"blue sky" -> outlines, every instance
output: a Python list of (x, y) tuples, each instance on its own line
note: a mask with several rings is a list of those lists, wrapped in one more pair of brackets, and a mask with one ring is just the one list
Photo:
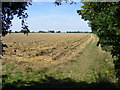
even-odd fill
[[(91, 29), (92, 28), (88, 27), (88, 21), (83, 21), (85, 20), (81, 19), (81, 16), (77, 14), (76, 10), (77, 10), (81, 9), (82, 3), (78, 2), (76, 3), (78, 4), (69, 5), (68, 3), (64, 3), (60, 6), (56, 6), (52, 3), (54, 2), (33, 2), (31, 6), (29, 7), (28, 8), (27, 12), (29, 16), (27, 19), (28, 24), (30, 31), (36, 31), (36, 32), (41, 30), (46, 31), (50, 30), (59, 31), (59, 30), (63, 32), (70, 31), (91, 31)], [(12, 31), (17, 31), (21, 30), (21, 20), (19, 20), (19, 19), (15, 17), (13, 21), (13, 26), (11, 28)]]

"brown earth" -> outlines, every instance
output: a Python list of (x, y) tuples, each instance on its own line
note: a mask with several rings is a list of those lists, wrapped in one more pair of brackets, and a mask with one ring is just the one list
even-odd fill
[(73, 57), (83, 49), (85, 48), (87, 44), (91, 41), (92, 37), (92, 34), (86, 33), (88, 34), (82, 33), (84, 34), (76, 33), (32, 33), (28, 35), (30, 36), (26, 36), (22, 33), (18, 33), (20, 34), (13, 33), (15, 34), (10, 34), (5, 37), (1, 38), (3, 39), (3, 43), (7, 45), (7, 47), (4, 47), (3, 59), (6, 60), (13, 60), (18, 62), (25, 61), (30, 62), (34, 62), (38, 63), (38, 61), (46, 63), (51, 62), (53, 62), (57, 60), (61, 60), (63, 61), (72, 59)]

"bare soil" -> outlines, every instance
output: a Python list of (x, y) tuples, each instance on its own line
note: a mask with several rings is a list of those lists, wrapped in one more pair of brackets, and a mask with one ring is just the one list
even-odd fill
[(20, 60), (28, 61), (39, 60), (46, 61), (59, 60), (63, 60), (73, 55), (74, 55), (74, 53), (80, 49), (77, 48), (80, 48), (82, 44), (86, 42), (87, 40), (91, 38), (91, 34), (64, 34), (66, 33), (60, 34), (56, 34), (47, 33), (43, 34), (29, 34), (29, 36), (24, 36), (24, 34), (12, 34), (8, 35), (2, 39), (4, 40), (4, 43), (8, 46), (4, 48), (5, 52), (4, 55), (4, 59), (10, 59), (19, 61)]

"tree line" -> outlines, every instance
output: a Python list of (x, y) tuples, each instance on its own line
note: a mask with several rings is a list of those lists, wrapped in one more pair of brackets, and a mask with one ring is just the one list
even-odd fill
[[(64, 32), (60, 31), (56, 31), (52, 30), (46, 31), (41, 30), (37, 32), (33, 31), (30, 31), (29, 29), (28, 33), (91, 33), (93, 32), (85, 31), (68, 31)], [(9, 30), (8, 33), (24, 33), (24, 30), (18, 31), (11, 32), (13, 31), (11, 30)]]

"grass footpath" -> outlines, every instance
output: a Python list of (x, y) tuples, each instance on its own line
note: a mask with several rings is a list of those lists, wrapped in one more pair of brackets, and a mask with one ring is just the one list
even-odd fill
[(97, 42), (97, 39), (94, 35), (93, 38), (91, 42), (87, 45), (85, 49), (78, 53), (80, 54), (76, 55), (74, 59), (63, 63), (47, 66), (45, 67), (41, 70), (35, 70), (33, 69), (31, 64), (26, 62), (21, 63), (28, 68), (20, 70), (16, 67), (20, 66), (20, 62), (19, 65), (16, 61), (15, 63), (5, 60), (7, 61), (3, 61), (2, 65), (3, 69), (2, 82), (3, 89), (18, 88), (16, 89), (23, 88), (21, 89), (31, 88), (29, 89), (38, 88), (106, 88), (115, 88), (116, 86), (115, 81), (116, 83), (115, 75), (113, 67), (114, 67), (112, 59), (109, 53), (101, 50), (101, 48), (96, 46)]
[(93, 37), (92, 42), (88, 44), (86, 48), (80, 52), (79, 52), (78, 56), (77, 54), (74, 60), (69, 60), (68, 62), (60, 64), (61, 65), (57, 65), (49, 68), (49, 70), (45, 73), (48, 74), (49, 74), (53, 76), (54, 77), (59, 78), (57, 79), (62, 78), (60, 79), (68, 78), (68, 77), (76, 81), (83, 81), (92, 82), (96, 82), (97, 77), (98, 78), (105, 79), (103, 80), (108, 79), (113, 82), (115, 81), (114, 73), (113, 68), (114, 67), (113, 63), (112, 58), (109, 53), (106, 52), (101, 50), (101, 48), (96, 46), (97, 42), (97, 38), (95, 37)]

